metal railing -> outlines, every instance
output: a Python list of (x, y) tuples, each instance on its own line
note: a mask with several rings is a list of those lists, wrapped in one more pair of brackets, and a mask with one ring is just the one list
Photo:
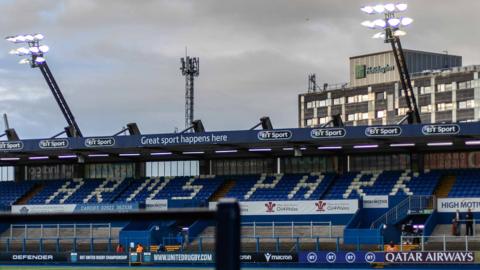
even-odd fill
[[(252, 235), (244, 235), (251, 237), (264, 236), (271, 235), (271, 237), (281, 236), (286, 238), (285, 231), (288, 230), (290, 238), (299, 237), (303, 237), (310, 236), (311, 238), (318, 237), (332, 237), (332, 222), (315, 222), (311, 221), (309, 222), (245, 222), (241, 223), (242, 231), (250, 227), (252, 230)], [(327, 226), (326, 232), (321, 231)], [(263, 234), (258, 234), (260, 232)], [(325, 233), (325, 235), (321, 234)]]
[[(263, 236), (251, 237), (246, 236), (241, 237), (242, 247), (242, 252), (261, 252), (265, 251), (274, 252), (294, 252), (307, 251), (336, 250), (337, 252), (342, 250), (357, 251), (383, 251), (383, 245), (374, 244), (366, 245), (361, 243), (361, 236), (357, 242), (357, 243), (348, 245), (344, 243), (344, 237), (322, 237), (318, 236), (314, 237), (285, 237), (277, 236), (275, 237)], [(187, 244), (175, 237), (163, 237), (163, 246), (174, 243), (178, 244), (181, 252), (188, 251), (200, 253), (214, 251), (215, 241), (214, 236), (199, 236), (194, 242)]]
[[(18, 238), (22, 236), (14, 236), (14, 230), (19, 229), (23, 230), (23, 237), (28, 239), (29, 237), (30, 230), (39, 229), (39, 236), (36, 238), (42, 238), (46, 235), (45, 231), (48, 230), (54, 229), (56, 235), (50, 237), (58, 237), (56, 238), (69, 237), (76, 238), (78, 235), (80, 230), (88, 230), (89, 236), (82, 236), (85, 237), (94, 237), (94, 229), (104, 229), (108, 230), (108, 238), (112, 238), (112, 227), (110, 223), (89, 223), (81, 224), (73, 223), (71, 224), (10, 224), (10, 238)], [(66, 229), (72, 229), (71, 233), (67, 235), (62, 235), (62, 230)]]
[(470, 251), (479, 249), (480, 241), (480, 237), (476, 236), (449, 236), (445, 235), (435, 236), (424, 236), (420, 235), (418, 236), (401, 236), (400, 251), (411, 249), (412, 245), (417, 247), (416, 249), (423, 251)]
[(394, 224), (404, 218), (409, 214), (413, 212), (419, 212), (427, 210), (432, 210), (436, 209), (436, 197), (432, 195), (425, 196), (421, 195), (414, 195), (408, 197), (404, 200), (391, 209), (381, 216), (371, 224), (371, 229), (378, 228), (383, 224)]
[[(7, 252), (14, 251), (28, 252), (26, 251), (44, 252), (49, 249), (60, 252), (66, 248), (72, 251), (77, 251), (80, 246), (92, 253), (100, 248), (108, 252), (112, 251), (112, 244), (119, 241), (118, 235), (112, 236), (112, 227), (110, 223), (93, 223), (79, 224), (73, 223), (71, 224), (11, 224), (9, 229), (8, 236), (0, 236), (0, 249)], [(94, 234), (98, 229), (105, 230), (106, 236), (99, 236)]]

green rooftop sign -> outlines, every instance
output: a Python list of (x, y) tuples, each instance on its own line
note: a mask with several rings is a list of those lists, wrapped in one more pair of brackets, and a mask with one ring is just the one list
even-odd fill
[(380, 66), (368, 67), (365, 65), (356, 65), (355, 68), (355, 78), (358, 79), (367, 78), (365, 77), (369, 74), (384, 73), (394, 70), (394, 66), (387, 64), (384, 66)]
[(366, 65), (356, 65), (355, 68), (355, 75), (356, 79), (361, 79), (366, 77)]

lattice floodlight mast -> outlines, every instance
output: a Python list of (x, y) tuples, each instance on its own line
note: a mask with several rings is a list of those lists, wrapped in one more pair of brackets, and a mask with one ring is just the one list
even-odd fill
[(405, 11), (408, 7), (407, 4), (402, 3), (398, 4), (388, 3), (390, 4), (380, 4), (373, 6), (365, 6), (360, 9), (367, 14), (383, 14), (385, 19), (378, 19), (371, 21), (368, 20), (361, 23), (364, 26), (373, 29), (382, 29), (383, 31), (375, 34), (372, 38), (377, 38), (384, 39), (385, 43), (390, 43), (391, 45), (399, 75), (406, 102), (408, 109), (407, 115), (399, 122), (401, 123), (406, 119), (410, 123), (421, 123), (421, 120), (418, 108), (406, 62), (404, 52), (400, 40), (400, 36), (406, 35), (406, 32), (400, 29), (413, 23), (413, 19), (406, 17), (397, 17), (397, 13)]
[(182, 75), (185, 76), (186, 83), (185, 84), (185, 128), (191, 127), (194, 117), (194, 77), (199, 77), (199, 57), (194, 57), (186, 56), (185, 58), (181, 58), (181, 67)]
[(54, 77), (47, 64), (44, 54), (49, 51), (49, 47), (45, 45), (40, 45), (40, 41), (44, 39), (43, 34), (33, 34), (29, 35), (19, 35), (6, 37), (6, 40), (18, 44), (26, 43), (29, 47), (21, 47), (10, 51), (10, 54), (27, 57), (20, 60), (19, 64), (28, 64), (33, 68), (39, 68), (47, 83), (68, 124), (66, 130), (68, 129), (67, 135), (74, 137), (82, 137), (81, 131)]

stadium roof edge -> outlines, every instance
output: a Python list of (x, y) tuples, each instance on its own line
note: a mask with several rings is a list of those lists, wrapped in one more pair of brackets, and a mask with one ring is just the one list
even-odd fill
[(338, 154), (368, 152), (391, 152), (432, 151), (446, 148), (465, 149), (480, 148), (480, 121), (471, 123), (371, 126), (353, 126), (341, 128), (292, 128), (269, 130), (254, 130), (220, 131), (200, 133), (190, 133), (150, 134), (131, 136), (104, 136), (77, 138), (36, 139), (17, 141), (0, 141), (0, 164), (45, 163), (54, 160), (61, 162), (73, 162), (80, 156), (93, 162), (101, 162), (164, 160), (226, 158), (292, 156), (296, 149), (306, 155), (325, 154)]

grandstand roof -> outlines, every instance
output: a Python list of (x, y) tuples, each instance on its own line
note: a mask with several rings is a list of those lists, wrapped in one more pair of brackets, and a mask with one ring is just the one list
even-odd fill
[[(480, 147), (480, 145), (469, 141), (480, 140), (480, 122), (472, 123), (372, 126), (356, 126), (340, 128), (294, 128), (290, 129), (223, 131), (196, 133), (153, 134), (134, 136), (106, 136), (79, 138), (36, 139), (17, 141), (0, 141), (0, 162), (4, 164), (33, 163), (51, 162), (56, 159), (60, 162), (74, 159), (75, 155), (98, 161), (159, 160), (200, 159), (226, 157), (258, 157), (292, 155), (293, 149), (300, 149), (304, 154), (347, 153), (352, 153), (373, 151), (392, 152), (418, 151), (442, 149), (454, 147), (458, 149)], [(446, 145), (437, 143), (452, 143)]]

